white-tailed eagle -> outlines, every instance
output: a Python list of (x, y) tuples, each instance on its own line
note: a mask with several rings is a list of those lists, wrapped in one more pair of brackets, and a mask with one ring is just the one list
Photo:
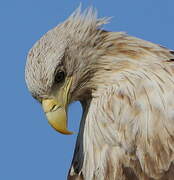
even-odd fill
[(41, 103), (50, 125), (56, 130), (65, 134), (72, 134), (67, 128), (67, 111), (68, 105), (74, 101), (80, 101), (83, 108), (83, 113), (78, 136), (71, 167), (68, 176), (68, 180), (167, 180), (174, 180), (174, 74), (174, 51), (168, 49), (150, 42), (133, 37), (121, 32), (111, 32), (103, 30), (101, 26), (109, 21), (107, 18), (97, 18), (95, 11), (90, 8), (82, 14), (79, 8), (66, 20), (48, 32), (33, 46), (28, 55), (25, 72), (27, 86), (33, 97)]

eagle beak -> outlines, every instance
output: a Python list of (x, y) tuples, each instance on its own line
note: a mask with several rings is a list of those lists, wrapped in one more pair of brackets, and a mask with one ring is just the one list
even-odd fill
[(67, 107), (69, 103), (69, 91), (71, 84), (72, 78), (67, 78), (65, 81), (64, 85), (59, 89), (58, 93), (56, 93), (56, 97), (50, 99), (46, 99), (42, 100), (42, 106), (45, 113), (47, 117), (49, 124), (57, 131), (63, 134), (73, 134), (73, 132), (68, 131), (67, 126)]

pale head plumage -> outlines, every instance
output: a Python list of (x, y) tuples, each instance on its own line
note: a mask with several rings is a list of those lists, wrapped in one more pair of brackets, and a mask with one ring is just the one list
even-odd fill
[(27, 85), (31, 93), (35, 96), (44, 96), (48, 94), (52, 87), (54, 82), (54, 78), (55, 74), (58, 69), (64, 68), (68, 76), (79, 72), (80, 78), (83, 83), (83, 76), (87, 76), (86, 75), (91, 72), (85, 72), (92, 69), (88, 67), (104, 52), (96, 50), (101, 46), (100, 42), (102, 37), (100, 27), (104, 24), (108, 22), (107, 18), (98, 19), (96, 13), (94, 9), (90, 8), (83, 13), (82, 14), (80, 6), (66, 21), (60, 24), (53, 29), (47, 32), (33, 47), (30, 51), (28, 55), (25, 74)]

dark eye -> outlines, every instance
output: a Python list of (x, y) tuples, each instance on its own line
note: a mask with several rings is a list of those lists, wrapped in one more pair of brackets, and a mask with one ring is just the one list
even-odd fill
[(62, 71), (58, 71), (55, 77), (55, 82), (58, 83), (59, 83), (64, 80), (65, 76), (65, 73)]

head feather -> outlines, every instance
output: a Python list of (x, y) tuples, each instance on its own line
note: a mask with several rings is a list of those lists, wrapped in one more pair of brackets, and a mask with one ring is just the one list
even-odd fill
[[(25, 76), (27, 85), (33, 96), (38, 96), (48, 94), (54, 82), (54, 78), (57, 67), (61, 65), (66, 63), (68, 71), (67, 73), (72, 73), (76, 70), (82, 66), (80, 61), (77, 60), (81, 59), (85, 59), (85, 57), (89, 56), (91, 50), (94, 45), (99, 37), (101, 25), (108, 23), (108, 18), (104, 18), (98, 19), (96, 10), (92, 8), (88, 9), (81, 13), (81, 7), (79, 7), (68, 19), (51, 30), (46, 33), (41, 39), (37, 41), (28, 54), (25, 72)], [(69, 54), (66, 54), (66, 49), (69, 49)], [(91, 47), (88, 51), (86, 47)], [(68, 55), (70, 56), (68, 60)], [(89, 53), (85, 53), (85, 51)]]

